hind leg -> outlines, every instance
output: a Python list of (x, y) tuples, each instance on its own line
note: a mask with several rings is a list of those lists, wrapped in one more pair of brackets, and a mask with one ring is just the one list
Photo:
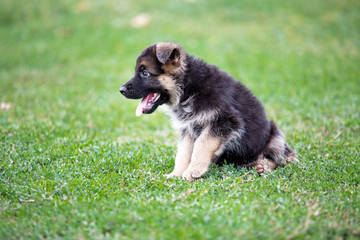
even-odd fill
[(260, 174), (267, 171), (271, 171), (277, 168), (278, 166), (283, 167), (289, 163), (299, 162), (298, 161), (295, 151), (285, 142), (285, 138), (283, 134), (272, 121), (271, 123), (271, 130), (270, 134), (271, 134), (269, 141), (266, 146), (263, 152), (263, 158), (258, 159), (256, 166), (257, 172)]
[(285, 148), (284, 153), (285, 157), (283, 161), (283, 162), (285, 165), (289, 163), (295, 163), (299, 162), (299, 161), (295, 152), (286, 142), (285, 144)]
[(265, 158), (263, 157), (258, 159), (255, 164), (255, 168), (258, 174), (260, 175), (266, 172), (269, 172), (274, 170), (279, 166), (283, 167), (287, 164), (291, 163), (295, 163), (298, 162), (297, 156), (296, 155), (294, 151), (290, 148), (292, 150), (291, 153), (288, 154), (282, 162), (283, 164), (280, 165), (273, 161), (267, 158)]

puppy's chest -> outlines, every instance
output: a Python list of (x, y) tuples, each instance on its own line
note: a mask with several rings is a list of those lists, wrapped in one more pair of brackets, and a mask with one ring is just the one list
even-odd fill
[(194, 112), (191, 105), (187, 104), (187, 105), (180, 106), (176, 108), (168, 108), (166, 112), (170, 116), (172, 125), (174, 128), (181, 131), (185, 131), (194, 137), (198, 137), (202, 130), (209, 126), (211, 122), (214, 118), (216, 114), (216, 111), (208, 111)]

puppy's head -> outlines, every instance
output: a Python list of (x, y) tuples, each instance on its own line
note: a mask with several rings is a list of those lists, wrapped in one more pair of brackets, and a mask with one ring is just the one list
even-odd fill
[(179, 44), (168, 42), (160, 42), (146, 48), (137, 59), (135, 70), (135, 75), (121, 87), (119, 91), (127, 98), (134, 99), (142, 99), (136, 110), (136, 115), (140, 116), (144, 113), (149, 114), (155, 111), (159, 105), (165, 104), (176, 104), (179, 100), (181, 92), (181, 83), (184, 75), (186, 54)]

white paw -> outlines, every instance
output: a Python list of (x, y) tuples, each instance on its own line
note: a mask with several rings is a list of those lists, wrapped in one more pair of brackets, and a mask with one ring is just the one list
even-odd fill
[(168, 174), (163, 175), (167, 178), (165, 179), (168, 179), (176, 177), (181, 177), (182, 175), (183, 174), (179, 173), (172, 171), (174, 172), (172, 172)]
[(182, 174), (182, 178), (188, 181), (192, 181), (199, 178), (205, 174), (206, 170), (206, 169), (204, 170), (192, 169), (188, 169)]

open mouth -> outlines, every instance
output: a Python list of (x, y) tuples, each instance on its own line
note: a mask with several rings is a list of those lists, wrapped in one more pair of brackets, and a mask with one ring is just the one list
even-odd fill
[(144, 113), (149, 113), (153, 112), (151, 111), (155, 105), (155, 104), (160, 97), (162, 95), (159, 93), (150, 93), (150, 94), (143, 98), (141, 102), (139, 104), (136, 110), (136, 116), (140, 116)]

